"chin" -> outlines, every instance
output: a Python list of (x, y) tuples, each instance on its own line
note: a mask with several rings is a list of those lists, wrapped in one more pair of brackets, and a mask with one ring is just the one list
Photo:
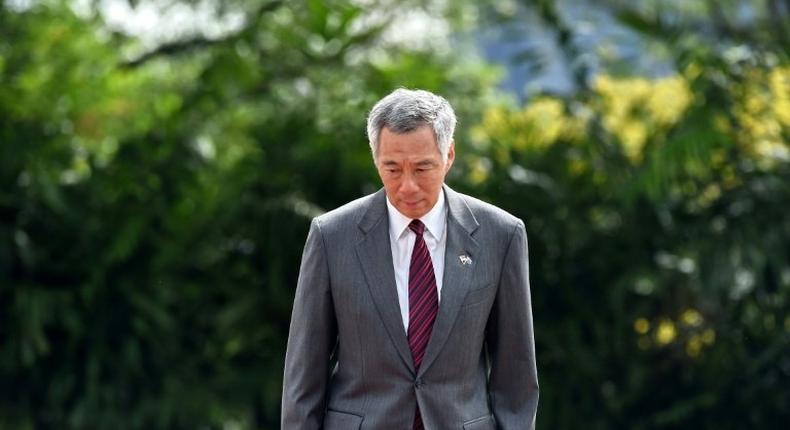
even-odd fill
[(418, 218), (423, 215), (423, 211), (420, 209), (405, 207), (397, 207), (398, 210), (404, 215), (411, 218)]

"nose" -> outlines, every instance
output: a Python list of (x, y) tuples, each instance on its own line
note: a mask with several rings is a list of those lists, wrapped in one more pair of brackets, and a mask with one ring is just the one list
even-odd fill
[(411, 193), (415, 192), (419, 190), (416, 179), (413, 174), (409, 173), (405, 173), (403, 179), (401, 183), (400, 190), (403, 193)]

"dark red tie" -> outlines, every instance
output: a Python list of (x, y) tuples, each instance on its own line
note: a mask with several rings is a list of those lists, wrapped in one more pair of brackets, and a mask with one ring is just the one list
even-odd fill
[[(409, 228), (416, 234), (409, 270), (409, 324), (407, 333), (409, 346), (412, 354), (415, 371), (419, 371), (432, 330), (433, 325), (438, 311), (438, 295), (435, 276), (429, 251), (423, 237), (425, 226), (421, 221), (415, 219), (409, 224)], [(423, 430), (423, 426), (419, 406), (415, 414), (414, 425), (414, 430)]]

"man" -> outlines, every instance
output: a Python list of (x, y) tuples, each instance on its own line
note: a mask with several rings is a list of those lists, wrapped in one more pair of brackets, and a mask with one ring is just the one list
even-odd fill
[(503, 210), (449, 189), (443, 181), (455, 158), (453, 135), (456, 121), (454, 112), (445, 99), (426, 91), (398, 89), (375, 104), (368, 118), (368, 135), (375, 163), (385, 188), (314, 219), (305, 246), (295, 298), (285, 363), (282, 415), (282, 429), (534, 429), (538, 391), (528, 273), (527, 239), (523, 223)]

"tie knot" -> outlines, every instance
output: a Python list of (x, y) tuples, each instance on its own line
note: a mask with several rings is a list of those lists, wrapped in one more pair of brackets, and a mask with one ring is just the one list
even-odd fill
[(425, 228), (425, 225), (418, 219), (413, 219), (409, 225), (409, 228), (418, 236), (422, 236), (424, 232)]

